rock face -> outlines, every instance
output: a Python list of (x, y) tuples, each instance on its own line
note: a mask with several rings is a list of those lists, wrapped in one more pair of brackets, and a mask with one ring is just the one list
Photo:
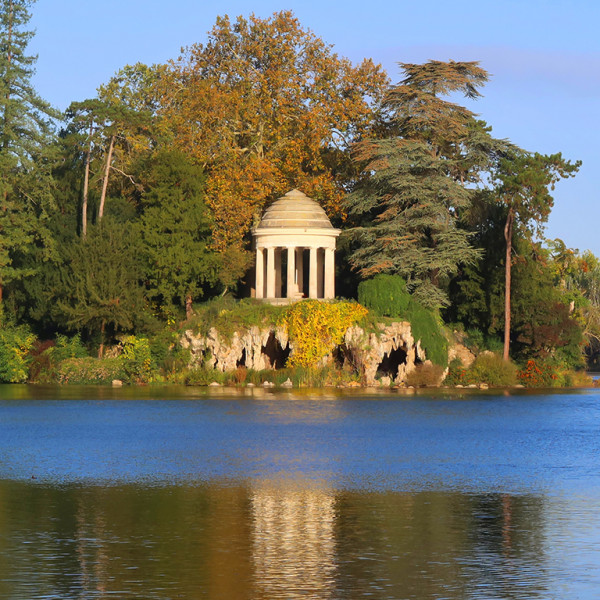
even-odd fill
[(222, 372), (235, 370), (238, 366), (244, 366), (249, 369), (262, 370), (273, 368), (281, 368), (290, 353), (289, 342), (286, 330), (282, 328), (261, 328), (254, 326), (249, 329), (241, 332), (234, 332), (230, 339), (223, 338), (215, 328), (211, 328), (206, 336), (197, 336), (190, 330), (186, 330), (180, 342), (184, 348), (189, 348), (191, 354), (190, 367), (204, 366), (208, 368), (213, 368)]
[[(358, 326), (350, 327), (345, 333), (344, 342), (323, 360), (323, 364), (336, 364), (356, 369), (366, 384), (373, 385), (381, 382), (401, 384), (418, 363), (425, 362), (426, 356), (419, 342), (415, 342), (409, 322), (397, 322), (387, 325), (379, 324), (377, 332), (366, 332)], [(232, 371), (239, 367), (257, 370), (282, 368), (294, 349), (285, 329), (254, 326), (246, 330), (234, 333), (230, 339), (222, 336), (212, 327), (206, 336), (197, 335), (191, 330), (186, 331), (180, 341), (183, 347), (189, 349), (191, 354), (190, 368), (199, 367), (213, 368), (220, 371)]]
[(376, 383), (378, 373), (383, 377), (388, 377), (395, 383), (403, 383), (409, 373), (415, 369), (416, 363), (426, 361), (426, 356), (419, 342), (415, 343), (409, 322), (396, 322), (388, 325), (379, 324), (379, 332), (366, 333), (362, 328), (356, 326), (350, 327), (345, 334), (345, 349), (346, 357), (359, 371), (368, 385)]

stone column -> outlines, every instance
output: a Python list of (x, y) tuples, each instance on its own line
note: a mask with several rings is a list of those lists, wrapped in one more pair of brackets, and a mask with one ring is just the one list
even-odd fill
[(256, 248), (256, 266), (255, 289), (255, 297), (259, 299), (264, 298), (264, 256), (262, 248)]
[(287, 247), (287, 298), (295, 298), (296, 294), (297, 288), (295, 284), (295, 257), (296, 251), (295, 247)]
[(275, 298), (275, 248), (269, 246), (267, 249), (266, 278), (266, 298)]
[(309, 298), (317, 298), (318, 281), (317, 260), (317, 248), (311, 246), (310, 250), (309, 273)]
[(304, 262), (304, 248), (296, 248), (296, 272), (297, 276), (296, 278), (297, 288), (298, 292), (304, 292), (304, 274), (303, 270)]
[(334, 250), (331, 248), (326, 248), (325, 251), (324, 276), (324, 299), (331, 299), (335, 298), (335, 265)]
[(282, 298), (282, 248), (275, 248), (275, 293), (274, 297), (278, 298)]

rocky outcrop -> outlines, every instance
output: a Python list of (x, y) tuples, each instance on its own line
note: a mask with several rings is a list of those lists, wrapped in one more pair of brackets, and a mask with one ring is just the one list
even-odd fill
[(239, 365), (250, 369), (259, 370), (282, 367), (290, 352), (288, 336), (286, 330), (282, 328), (261, 328), (254, 326), (241, 332), (234, 332), (230, 339), (223, 337), (215, 328), (211, 328), (206, 336), (198, 336), (191, 330), (186, 330), (180, 341), (182, 346), (189, 349), (191, 354), (190, 367), (200, 367), (213, 368), (222, 372), (235, 370)]
[[(396, 322), (388, 325), (379, 324), (377, 331), (368, 332), (357, 326), (350, 327), (345, 334), (343, 343), (323, 360), (323, 364), (337, 363), (357, 370), (366, 384), (384, 383), (402, 383), (417, 364), (426, 360), (425, 352), (413, 337), (409, 322)], [(191, 351), (190, 368), (203, 366), (221, 371), (232, 371), (239, 367), (258, 370), (282, 368), (294, 349), (284, 328), (254, 327), (235, 333), (227, 339), (212, 327), (206, 336), (196, 334), (188, 329), (181, 338), (181, 345)]]
[(359, 371), (368, 385), (374, 384), (378, 377), (386, 378), (395, 383), (403, 383), (409, 373), (415, 369), (416, 363), (426, 361), (425, 353), (418, 342), (413, 339), (410, 323), (406, 322), (397, 322), (387, 325), (379, 324), (379, 331), (367, 333), (361, 328), (357, 326), (350, 327), (346, 332), (344, 342), (347, 356), (346, 360), (350, 360)]
[(461, 343), (455, 343), (449, 347), (448, 352), (448, 361), (449, 363), (456, 358), (460, 360), (464, 368), (469, 368), (475, 359), (475, 354), (464, 345)]

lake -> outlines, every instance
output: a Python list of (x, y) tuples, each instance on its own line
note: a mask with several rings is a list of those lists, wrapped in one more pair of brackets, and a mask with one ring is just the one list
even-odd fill
[(291, 390), (179, 388), (139, 388), (0, 386), (0, 598), (13, 600), (129, 598), (152, 599), (405, 599), (426, 600), (595, 599), (600, 588), (600, 390), (581, 390), (556, 392), (437, 390), (432, 393), (384, 393), (373, 390)]

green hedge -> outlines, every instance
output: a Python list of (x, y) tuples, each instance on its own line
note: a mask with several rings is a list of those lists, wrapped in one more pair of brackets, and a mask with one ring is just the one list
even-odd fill
[(406, 288), (406, 283), (400, 276), (381, 274), (359, 283), (358, 292), (358, 302), (379, 316), (400, 319), (410, 322), (414, 339), (421, 342), (421, 346), (425, 351), (427, 358), (435, 364), (445, 367), (447, 363), (448, 349), (448, 342), (438, 315), (432, 311), (424, 307), (410, 295)]

